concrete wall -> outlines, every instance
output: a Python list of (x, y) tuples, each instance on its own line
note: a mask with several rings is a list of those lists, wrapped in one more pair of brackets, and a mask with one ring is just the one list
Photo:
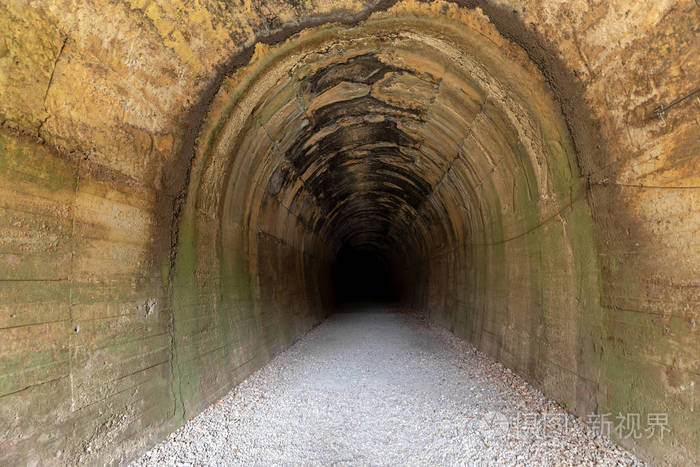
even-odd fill
[[(685, 464), (698, 457), (700, 422), (695, 403), (698, 380), (699, 225), (697, 100), (691, 96), (657, 118), (653, 109), (692, 92), (699, 78), (693, 44), (699, 9), (694, 2), (542, 2), (535, 8), (516, 0), (426, 4), (382, 2), (250, 2), (237, 6), (215, 2), (10, 2), (0, 6), (0, 464), (121, 462), (131, 458), (224, 393), (326, 316), (328, 264), (341, 244), (369, 245), (389, 251), (414, 280), (409, 303), (518, 371), (580, 416), (590, 412), (668, 412), (670, 432), (663, 438), (620, 441), (652, 461)], [(366, 163), (367, 154), (379, 155), (378, 162)]]

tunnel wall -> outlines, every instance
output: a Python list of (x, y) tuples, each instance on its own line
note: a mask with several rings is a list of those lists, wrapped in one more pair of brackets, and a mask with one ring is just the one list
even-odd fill
[[(223, 394), (323, 319), (329, 311), (321, 305), (322, 291), (317, 279), (320, 275), (320, 239), (298, 212), (294, 212), (284, 200), (286, 191), (293, 187), (283, 185), (272, 176), (279, 163), (267, 130), (261, 126), (272, 123), (263, 119), (255, 107), (261, 96), (269, 92), (270, 84), (253, 90), (238, 81), (229, 79), (224, 81), (209, 109), (202, 131), (190, 179), (189, 189), (178, 226), (175, 269), (173, 275), (174, 379), (179, 381), (179, 392), (175, 397), (185, 414), (196, 414), (207, 404)], [(314, 216), (314, 209), (309, 209), (303, 215)]]
[[(225, 78), (250, 60), (255, 42), (276, 42), (303, 28), (334, 21), (355, 23), (388, 4), (350, 1), (299, 5), (280, 2), (250, 3), (243, 7), (166, 2), (87, 3), (55, 2), (29, 7), (18, 1), (0, 4), (0, 90), (0, 180), (0, 232), (0, 463), (116, 462), (130, 458), (222, 394), (323, 317), (317, 284), (310, 283), (324, 264), (313, 257), (320, 239), (307, 219), (275, 201), (271, 161), (251, 167), (218, 163), (208, 139), (226, 111), (227, 91), (241, 85)], [(503, 194), (507, 180), (497, 177), (481, 208), (483, 223), (450, 223), (432, 238), (443, 238), (443, 244), (424, 245), (414, 276), (421, 279), (411, 302), (433, 319), (498, 358), (577, 413), (596, 407), (598, 412), (668, 412), (671, 431), (662, 439), (620, 441), (649, 459), (680, 464), (697, 457), (699, 421), (695, 404), (698, 370), (698, 237), (697, 104), (691, 97), (656, 118), (653, 108), (693, 92), (698, 68), (692, 41), (699, 20), (694, 2), (603, 2), (591, 5), (497, 1), (478, 3), (500, 34), (515, 42), (536, 66), (560, 106), (572, 140), (563, 161), (573, 162), (549, 211)], [(459, 225), (470, 228), (469, 242), (463, 245), (446, 235)], [(509, 200), (531, 214), (520, 220), (504, 204)], [(438, 188), (433, 202), (452, 203)], [(409, 3), (408, 14), (429, 14)]]

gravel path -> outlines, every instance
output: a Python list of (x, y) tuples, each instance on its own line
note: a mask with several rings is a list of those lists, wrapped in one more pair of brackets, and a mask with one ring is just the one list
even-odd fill
[(605, 438), (597, 437), (583, 422), (565, 412), (517, 376), (446, 331), (428, 326), (407, 314), (370, 310), (335, 314), (224, 397), (151, 450), (132, 465), (403, 465), (642, 465), (632, 455)]

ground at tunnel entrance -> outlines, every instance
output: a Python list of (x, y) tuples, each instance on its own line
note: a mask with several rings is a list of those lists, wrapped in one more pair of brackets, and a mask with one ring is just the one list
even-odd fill
[(332, 464), (355, 465), (642, 465), (635, 457), (606, 438), (598, 437), (583, 421), (572, 416), (508, 370), (444, 330), (434, 328), (404, 313), (385, 312), (378, 308), (335, 314), (228, 394), (138, 460), (133, 465), (328, 465)]

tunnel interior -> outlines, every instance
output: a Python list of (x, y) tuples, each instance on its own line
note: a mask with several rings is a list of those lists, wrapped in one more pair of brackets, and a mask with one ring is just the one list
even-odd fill
[(351, 248), (341, 247), (332, 263), (331, 269), (333, 306), (338, 310), (356, 305), (369, 304), (381, 304), (389, 307), (400, 302), (402, 288), (396, 271), (392, 270), (392, 265), (390, 257), (375, 248), (360, 247)]
[(13, 71), (0, 75), (0, 173), (0, 424), (0, 464), (41, 463), (48, 456), (62, 463), (123, 463), (207, 407), (334, 312), (368, 302), (411, 313), (462, 338), (523, 377), (574, 414), (667, 412), (672, 433), (666, 438), (617, 440), (655, 460), (671, 456), (678, 464), (697, 457), (700, 432), (694, 393), (698, 374), (698, 222), (697, 119), (691, 106), (697, 67), (696, 43), (691, 40), (699, 11), (693, 2), (635, 2), (611, 9), (602, 1), (580, 14), (583, 4), (545, 0), (542, 8), (527, 8), (516, 1), (278, 2), (185, 2), (175, 8), (158, 1), (100, 8), (86, 1), (47, 10), (0, 5), (0, 29), (16, 40), (0, 42), (0, 65)]
[(175, 345), (174, 369), (181, 386), (175, 413), (196, 413), (227, 379), (226, 373), (242, 379), (248, 371), (239, 362), (257, 366), (292, 343), (305, 331), (348, 302), (379, 301), (415, 313), (467, 340), (532, 381), (581, 417), (610, 404), (600, 382), (618, 380), (619, 366), (604, 361), (608, 322), (604, 318), (596, 226), (589, 200), (591, 158), (576, 151), (568, 121), (548, 81), (523, 50), (499, 34), (483, 14), (451, 4), (432, 5), (399, 5), (352, 27), (329, 25), (307, 30), (274, 47), (258, 44), (250, 61), (224, 80), (210, 104), (200, 131), (185, 203), (178, 224), (173, 288), (174, 342), (206, 347), (214, 328), (227, 343), (232, 333), (239, 345), (225, 347), (223, 362), (209, 369)]
[[(484, 17), (451, 4), (434, 10), (425, 4), (417, 17), (398, 7), (353, 27), (323, 26), (298, 34), (274, 48), (258, 44), (251, 60), (222, 82), (201, 126), (186, 199), (178, 224), (173, 290), (175, 341), (200, 343), (203, 328), (219, 326), (224, 342), (229, 331), (242, 339), (240, 358), (254, 360), (286, 348), (304, 331), (347, 302), (378, 301), (409, 309), (475, 343), (507, 365), (541, 380), (551, 393), (583, 412), (597, 403), (590, 389), (601, 337), (598, 272), (592, 216), (579, 160), (566, 122), (547, 82), (522, 50), (498, 34)], [(219, 383), (217, 370), (209, 382), (190, 358), (175, 353), (175, 368), (184, 382), (179, 410), (191, 414)], [(575, 377), (545, 378), (553, 367), (564, 367)], [(246, 310), (232, 319), (233, 309)]]

